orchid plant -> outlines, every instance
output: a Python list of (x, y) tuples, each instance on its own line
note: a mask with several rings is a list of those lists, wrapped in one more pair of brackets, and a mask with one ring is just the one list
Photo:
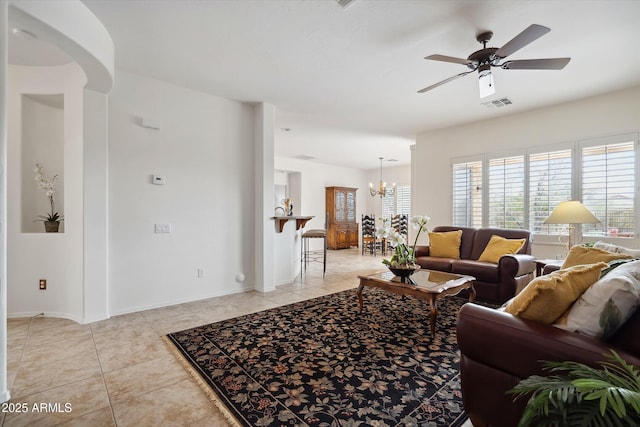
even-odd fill
[(37, 162), (34, 171), (36, 174), (35, 179), (38, 183), (39, 188), (44, 191), (48, 199), (49, 199), (51, 211), (45, 215), (38, 215), (38, 221), (53, 222), (63, 221), (63, 216), (56, 212), (54, 200), (55, 184), (59, 176), (60, 175), (56, 174), (50, 178), (45, 174), (43, 166)]
[(411, 224), (414, 230), (418, 230), (417, 231), (413, 244), (410, 248), (404, 236), (384, 223), (383, 227), (379, 228), (376, 232), (376, 236), (381, 239), (387, 239), (394, 248), (394, 252), (390, 260), (382, 260), (383, 264), (393, 268), (416, 268), (415, 250), (419, 236), (423, 231), (428, 232), (427, 222), (431, 219), (427, 216), (414, 216), (411, 220)]

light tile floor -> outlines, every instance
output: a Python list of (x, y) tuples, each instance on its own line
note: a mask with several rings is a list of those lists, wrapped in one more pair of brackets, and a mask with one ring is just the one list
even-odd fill
[(357, 275), (384, 269), (381, 256), (362, 255), (359, 249), (328, 251), (327, 275), (322, 277), (321, 264), (311, 264), (305, 276), (288, 285), (282, 285), (270, 293), (249, 292), (219, 297), (123, 315), (86, 325), (63, 319), (39, 317), (8, 320), (8, 381), (12, 399), (0, 414), (0, 426), (158, 426), (175, 425), (198, 426), (227, 426), (226, 421), (171, 353), (161, 337), (167, 333), (218, 321), (356, 287), (358, 283)]

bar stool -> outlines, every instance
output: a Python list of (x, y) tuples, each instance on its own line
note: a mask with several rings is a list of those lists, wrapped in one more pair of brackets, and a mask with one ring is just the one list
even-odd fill
[[(323, 277), (325, 276), (326, 268), (327, 240), (327, 231), (324, 229), (312, 229), (302, 233), (301, 250), (301, 276), (306, 270), (309, 262), (323, 262)], [(309, 251), (309, 239), (316, 239), (318, 238), (323, 239), (323, 247), (322, 251), (318, 250)]]

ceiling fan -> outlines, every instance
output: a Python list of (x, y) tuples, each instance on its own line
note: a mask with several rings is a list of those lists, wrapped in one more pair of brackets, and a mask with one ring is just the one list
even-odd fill
[(571, 58), (527, 59), (502, 62), (505, 58), (529, 44), (550, 31), (549, 28), (534, 23), (500, 48), (491, 47), (487, 48), (487, 43), (493, 37), (493, 32), (489, 31), (483, 32), (477, 35), (476, 40), (483, 45), (483, 48), (473, 53), (466, 59), (436, 54), (425, 57), (425, 59), (461, 64), (466, 66), (471, 70), (453, 76), (418, 91), (418, 93), (423, 93), (478, 70), (479, 76), (480, 99), (495, 93), (495, 89), (491, 67), (498, 67), (508, 70), (561, 70), (567, 65)]

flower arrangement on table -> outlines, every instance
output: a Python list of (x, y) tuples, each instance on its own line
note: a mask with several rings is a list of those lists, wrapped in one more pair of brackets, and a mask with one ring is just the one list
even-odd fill
[(35, 179), (38, 183), (39, 188), (44, 191), (50, 203), (50, 212), (45, 215), (39, 215), (36, 217), (41, 218), (34, 221), (53, 222), (59, 222), (63, 220), (63, 216), (57, 212), (56, 212), (54, 200), (55, 186), (56, 181), (60, 175), (56, 174), (50, 178), (45, 174), (43, 166), (37, 162), (34, 171), (36, 174)]
[(389, 239), (390, 245), (394, 248), (394, 252), (390, 260), (383, 260), (382, 263), (393, 269), (404, 269), (415, 270), (421, 267), (416, 263), (415, 252), (418, 239), (422, 231), (428, 232), (427, 222), (431, 219), (427, 216), (414, 216), (411, 220), (412, 227), (417, 231), (413, 245), (409, 247), (404, 236), (397, 231), (385, 225), (376, 231), (376, 237), (383, 239)]

